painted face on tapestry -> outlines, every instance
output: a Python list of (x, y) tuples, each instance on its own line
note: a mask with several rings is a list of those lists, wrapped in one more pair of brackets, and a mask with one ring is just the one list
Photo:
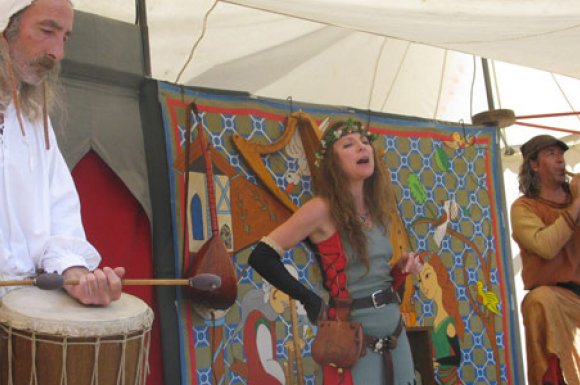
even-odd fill
[(427, 299), (432, 300), (435, 296), (438, 290), (441, 290), (439, 286), (436, 273), (433, 267), (426, 261), (419, 275), (419, 287), (421, 292)]
[(72, 29), (74, 12), (70, 0), (36, 0), (22, 13), (16, 36), (7, 36), (8, 43), (16, 77), (21, 81), (33, 85), (41, 83), (50, 73), (56, 69), (57, 65), (64, 57), (64, 47)]
[(346, 135), (337, 140), (333, 145), (333, 149), (346, 176), (351, 180), (363, 180), (371, 176), (374, 172), (374, 163), (373, 148), (368, 138), (360, 133), (355, 132)]
[(537, 173), (540, 178), (542, 185), (553, 185), (557, 186), (562, 184), (566, 179), (565, 169), (564, 150), (558, 146), (554, 145), (541, 149), (538, 153), (537, 160), (530, 160), (531, 164), (532, 170)]

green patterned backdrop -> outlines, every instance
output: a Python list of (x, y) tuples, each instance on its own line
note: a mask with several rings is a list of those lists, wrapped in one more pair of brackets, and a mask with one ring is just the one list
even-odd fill
[[(242, 221), (254, 244), (264, 233), (252, 232), (251, 216), (266, 215), (275, 222), (284, 210), (274, 209), (271, 196), (242, 158), (232, 141), (234, 133), (254, 142), (266, 144), (277, 141), (284, 131), (289, 114), (299, 110), (309, 114), (318, 124), (328, 117), (331, 121), (351, 117), (369, 125), (373, 131), (382, 135), (378, 143), (391, 174), (397, 197), (399, 211), (407, 230), (410, 243), (415, 250), (422, 253), (424, 261), (449, 279), (449, 285), (443, 288), (446, 300), (439, 303), (428, 295), (429, 276), (412, 282), (405, 313), (408, 326), (432, 325), (436, 356), (446, 349), (445, 340), (437, 337), (437, 323), (446, 313), (445, 324), (453, 323), (461, 351), (459, 365), (437, 365), (436, 374), (440, 382), (449, 384), (449, 373), (456, 371), (465, 384), (518, 384), (522, 375), (518, 370), (518, 346), (513, 298), (513, 281), (510, 275), (508, 245), (495, 128), (475, 127), (324, 106), (308, 105), (290, 101), (257, 99), (246, 95), (190, 89), (159, 82), (159, 97), (162, 107), (171, 186), (173, 218), (173, 241), (178, 252), (173, 256), (178, 272), (183, 268), (184, 218), (189, 218), (187, 224), (191, 235), (196, 229), (207, 235), (207, 208), (184, 213), (185, 173), (176, 164), (177, 159), (182, 159), (188, 143), (194, 143), (198, 135), (197, 129), (187, 130), (187, 104), (196, 102), (200, 117), (190, 116), (194, 129), (200, 122), (211, 145), (231, 168), (229, 174), (219, 167), (215, 170), (216, 202), (220, 223), (228, 223), (228, 231), (222, 233), (231, 249), (238, 285), (237, 299), (231, 309), (216, 312), (213, 320), (206, 310), (179, 295), (177, 310), (180, 323), (179, 333), (183, 384), (296, 384), (296, 359), (292, 358), (295, 340), (303, 341), (299, 359), (307, 384), (321, 384), (320, 371), (310, 358), (310, 345), (316, 330), (308, 321), (301, 306), (297, 306), (297, 323), (292, 325), (288, 302), (248, 267), (247, 259), (253, 246), (252, 242), (237, 249), (234, 223)], [(286, 148), (263, 157), (263, 162), (279, 188), (298, 206), (312, 195), (311, 179), (299, 140), (294, 140)], [(303, 283), (321, 293), (320, 272), (313, 256), (304, 244), (286, 253), (283, 261)], [(254, 198), (238, 200), (241, 178), (250, 185)], [(189, 168), (192, 182), (204, 172)], [(202, 181), (199, 194), (205, 194)], [(249, 211), (235, 205), (246, 205)]]

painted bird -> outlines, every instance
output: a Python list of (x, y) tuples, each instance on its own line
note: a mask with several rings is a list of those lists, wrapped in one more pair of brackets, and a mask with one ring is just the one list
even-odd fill
[(483, 282), (477, 280), (477, 285), (478, 301), (490, 311), (495, 314), (502, 315), (498, 309), (499, 300), (496, 294), (491, 291), (483, 291)]
[(447, 200), (443, 202), (443, 212), (441, 216), (433, 225), (436, 227), (434, 232), (433, 239), (439, 248), (446, 233), (449, 221), (457, 218), (459, 209), (457, 203), (453, 200)]
[(471, 146), (475, 143), (475, 136), (465, 137), (464, 137), (458, 132), (453, 132), (451, 136), (451, 140), (445, 141), (443, 141), (444, 144), (449, 147), (453, 149), (463, 149), (467, 148)]

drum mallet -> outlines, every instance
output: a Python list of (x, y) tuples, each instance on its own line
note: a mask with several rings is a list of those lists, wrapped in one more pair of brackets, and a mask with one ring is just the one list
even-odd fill
[[(122, 284), (127, 286), (136, 285), (171, 286), (189, 286), (201, 290), (209, 291), (218, 289), (221, 285), (221, 278), (214, 274), (202, 273), (186, 279), (121, 279)], [(51, 290), (58, 289), (66, 285), (78, 285), (80, 280), (65, 280), (62, 275), (54, 273), (43, 273), (33, 279), (24, 280), (0, 281), (0, 286), (11, 286), (32, 285), (44, 290)]]

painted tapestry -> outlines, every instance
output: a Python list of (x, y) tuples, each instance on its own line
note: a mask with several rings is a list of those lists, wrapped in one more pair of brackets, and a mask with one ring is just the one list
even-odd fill
[[(259, 99), (242, 94), (212, 92), (159, 83), (159, 99), (162, 106), (171, 183), (176, 268), (183, 275), (210, 237), (220, 236), (233, 265), (237, 287), (235, 301), (230, 305), (215, 308), (184, 293), (179, 294), (177, 308), (180, 322), (182, 384), (312, 385), (321, 383), (321, 371), (310, 357), (310, 348), (316, 329), (308, 320), (302, 307), (268, 284), (247, 265), (247, 257), (258, 240), (290, 216), (292, 211), (312, 196), (312, 185), (308, 157), (312, 143), (305, 143), (303, 132), (314, 132), (328, 122), (351, 117), (369, 125), (371, 130), (381, 135), (378, 143), (394, 184), (399, 211), (407, 230), (407, 240), (414, 250), (421, 253), (425, 266), (419, 279), (411, 278), (407, 282), (402, 309), (409, 330), (427, 331), (432, 347), (426, 345), (431, 357), (421, 362), (432, 370), (438, 382), (444, 384), (517, 384), (520, 380), (513, 297), (513, 284), (509, 272), (508, 243), (498, 164), (496, 129), (422, 120), (408, 117), (352, 111), (345, 108), (302, 104), (291, 101)], [(289, 271), (308, 287), (324, 296), (318, 265), (307, 245), (301, 245), (284, 255), (283, 261)], [(203, 140), (207, 142), (209, 156), (200, 151)], [(288, 131), (292, 116), (296, 127)], [(255, 147), (268, 150), (257, 154)]]

